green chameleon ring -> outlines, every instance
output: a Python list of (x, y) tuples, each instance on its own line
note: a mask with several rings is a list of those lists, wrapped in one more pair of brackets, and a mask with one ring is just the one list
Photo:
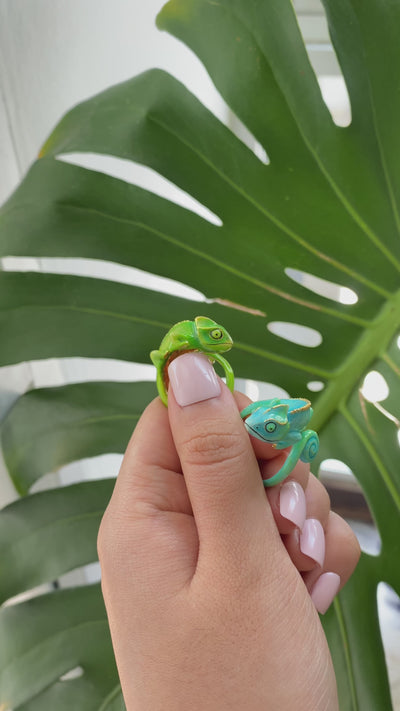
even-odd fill
[(270, 478), (263, 481), (265, 487), (270, 487), (283, 481), (293, 470), (299, 459), (304, 462), (311, 462), (318, 453), (319, 441), (317, 433), (310, 429), (305, 429), (311, 418), (313, 413), (310, 401), (304, 398), (282, 399), (275, 398), (269, 400), (257, 401), (245, 408), (240, 414), (244, 422), (246, 429), (250, 435), (262, 441), (271, 442), (276, 449), (283, 449), (293, 445), (284, 464), (278, 472)]
[(226, 329), (208, 317), (197, 316), (194, 321), (186, 320), (175, 324), (168, 332), (163, 339), (158, 350), (154, 350), (150, 353), (150, 357), (157, 370), (157, 377), (156, 381), (158, 392), (163, 403), (168, 406), (168, 364), (176, 357), (183, 353), (195, 351), (205, 354), (211, 362), (217, 361), (223, 368), (226, 378), (226, 383), (230, 390), (234, 390), (234, 374), (229, 362), (220, 354), (231, 349), (233, 344), (232, 339)]

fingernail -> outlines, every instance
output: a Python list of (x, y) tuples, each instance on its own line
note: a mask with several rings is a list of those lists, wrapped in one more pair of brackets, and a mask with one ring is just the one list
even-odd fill
[(300, 484), (295, 481), (287, 481), (282, 487), (280, 491), (279, 502), (279, 507), (281, 516), (295, 524), (300, 529), (302, 529), (306, 519), (306, 501), (304, 491)]
[(172, 361), (168, 369), (168, 374), (170, 382), (175, 398), (179, 405), (183, 407), (198, 402), (217, 397), (221, 391), (220, 384), (210, 361), (206, 356), (196, 352), (190, 352), (179, 356)]
[(312, 588), (310, 595), (313, 602), (318, 612), (324, 614), (330, 606), (340, 587), (340, 577), (338, 574), (331, 572), (326, 572), (319, 577)]
[(325, 535), (320, 521), (316, 519), (306, 519), (302, 530), (300, 534), (300, 549), (303, 554), (313, 559), (318, 565), (322, 566), (324, 562), (325, 552)]

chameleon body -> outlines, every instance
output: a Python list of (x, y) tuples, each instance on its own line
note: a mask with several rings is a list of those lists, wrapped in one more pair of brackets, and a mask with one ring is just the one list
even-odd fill
[(313, 412), (310, 401), (304, 398), (282, 399), (275, 398), (269, 400), (257, 401), (248, 406), (240, 413), (248, 433), (260, 440), (272, 443), (275, 448), (283, 449), (292, 445), (290, 452), (282, 468), (272, 477), (263, 481), (265, 488), (281, 482), (291, 473), (299, 458), (304, 462), (310, 462), (317, 454), (319, 447), (318, 433), (306, 428), (312, 416)]
[(229, 363), (220, 354), (231, 349), (233, 341), (226, 329), (207, 317), (197, 316), (194, 321), (182, 321), (176, 324), (170, 329), (161, 342), (159, 349), (151, 352), (150, 357), (157, 370), (157, 387), (160, 397), (164, 404), (168, 405), (168, 364), (176, 357), (185, 352), (197, 351), (206, 355), (211, 362), (215, 361), (219, 363), (224, 370), (228, 387), (233, 391), (234, 385), (234, 373)]

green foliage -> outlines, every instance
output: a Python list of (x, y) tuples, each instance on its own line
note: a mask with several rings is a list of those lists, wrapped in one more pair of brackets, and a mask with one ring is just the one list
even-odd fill
[[(334, 125), (308, 60), (290, 0), (171, 0), (158, 16), (158, 24), (189, 45), (201, 59), (227, 103), (265, 149), (271, 162), (266, 166), (180, 83), (161, 70), (153, 70), (108, 90), (71, 110), (55, 129), (20, 187), (0, 211), (0, 255), (93, 258), (129, 265), (191, 285), (209, 298), (207, 305), (101, 279), (34, 273), (0, 273), (1, 365), (37, 358), (84, 356), (144, 362), (172, 324), (202, 312), (225, 326), (236, 342), (229, 359), (237, 376), (277, 383), (293, 395), (306, 395), (308, 381), (320, 380), (325, 388), (312, 399), (315, 412), (312, 424), (322, 435), (318, 462), (333, 456), (349, 465), (362, 486), (383, 543), (379, 556), (363, 555), (359, 567), (323, 621), (335, 662), (342, 711), (388, 711), (391, 705), (376, 608), (376, 585), (383, 579), (400, 594), (400, 486), (397, 432), (400, 414), (396, 391), (400, 369), (399, 213), (400, 179), (399, 3), (374, 0), (324, 0), (330, 32), (350, 95), (353, 122), (346, 129)], [(0, 675), (0, 702), (25, 711), (78, 708), (82, 711), (116, 711), (123, 708), (99, 588), (91, 586), (52, 592), (33, 600), (2, 608), (0, 615), (3, 656)], [(70, 461), (107, 452), (123, 452), (139, 413), (156, 392), (150, 383), (85, 383), (32, 391), (21, 397), (2, 425), (2, 441), (10, 475), (23, 495), (40, 476)], [(96, 559), (95, 532), (113, 484), (103, 480), (27, 496), (1, 512), (0, 594), (3, 600)], [(109, 176), (62, 162), (56, 157), (67, 152), (93, 152), (121, 157), (150, 167), (194, 197), (216, 215), (221, 224), (214, 224), (145, 190)], [(353, 306), (335, 302), (288, 278), (287, 267), (354, 289), (359, 299)], [(289, 343), (266, 329), (271, 321), (297, 322), (322, 333), (322, 343), (315, 348)], [(383, 407), (366, 401), (360, 391), (365, 374), (374, 368), (383, 374), (391, 390)], [(79, 665), (82, 676), (60, 682), (60, 677)]]

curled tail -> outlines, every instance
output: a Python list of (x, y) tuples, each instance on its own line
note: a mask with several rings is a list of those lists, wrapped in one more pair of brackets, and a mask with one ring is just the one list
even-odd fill
[(291, 449), (288, 456), (280, 470), (270, 478), (263, 481), (265, 487), (273, 486), (284, 480), (293, 470), (299, 458), (304, 462), (310, 462), (314, 459), (318, 452), (319, 442), (317, 433), (312, 430), (305, 430), (302, 434), (301, 441), (296, 443)]
[(312, 430), (307, 430), (303, 432), (304, 448), (300, 456), (301, 461), (306, 462), (310, 462), (314, 459), (318, 452), (319, 448), (319, 439), (317, 433)]

